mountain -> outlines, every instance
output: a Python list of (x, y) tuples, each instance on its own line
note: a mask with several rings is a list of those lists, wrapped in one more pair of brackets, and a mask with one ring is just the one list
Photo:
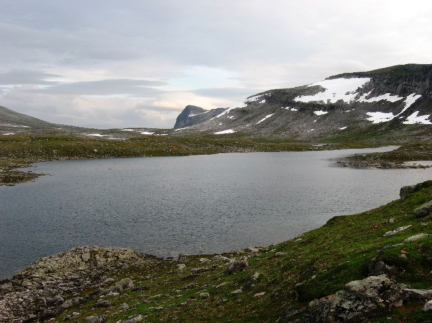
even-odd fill
[(178, 123), (176, 134), (186, 135), (191, 134), (234, 134), (255, 137), (265, 137), (299, 139), (318, 139), (341, 138), (348, 136), (369, 136), (396, 133), (401, 136), (405, 131), (421, 133), (432, 129), (432, 88), (432, 65), (407, 64), (384, 68), (367, 72), (346, 73), (328, 77), (323, 81), (308, 85), (292, 88), (271, 90), (253, 95), (247, 98), (244, 104), (224, 109), (211, 110), (203, 113), (214, 116), (206, 119), (190, 118), (183, 112), (183, 122), (187, 122), (189, 128), (183, 129)]
[(192, 125), (204, 122), (211, 119), (225, 110), (224, 108), (220, 108), (211, 110), (206, 110), (200, 107), (194, 106), (189, 104), (179, 115), (176, 120), (174, 127), (174, 129), (184, 128)]

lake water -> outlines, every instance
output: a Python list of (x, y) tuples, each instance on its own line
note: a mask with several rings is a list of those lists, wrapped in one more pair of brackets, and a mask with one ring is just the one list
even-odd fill
[(353, 214), (380, 206), (398, 197), (400, 187), (432, 179), (432, 169), (383, 170), (336, 167), (335, 159), (352, 154), (389, 150), (389, 148), (309, 152), (255, 153), (178, 157), (163, 157), (49, 162), (37, 164), (36, 171), (51, 174), (31, 182), (11, 187), (0, 187), (0, 278), (9, 277), (41, 257), (64, 251), (75, 246), (88, 245), (129, 247), (142, 252), (163, 256), (176, 256), (180, 253), (212, 253), (235, 250), (247, 247), (274, 244), (294, 237), (304, 232), (322, 225), (333, 216)]

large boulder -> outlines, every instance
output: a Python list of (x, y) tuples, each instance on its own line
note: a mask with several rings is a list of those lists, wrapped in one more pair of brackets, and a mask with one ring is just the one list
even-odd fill
[(389, 311), (393, 308), (402, 306), (403, 302), (403, 292), (401, 287), (394, 281), (390, 279), (385, 275), (371, 276), (365, 279), (351, 282), (345, 285), (344, 289), (337, 292), (336, 294), (312, 301), (309, 305), (308, 309), (308, 313), (301, 322), (353, 322), (361, 321), (371, 316), (381, 313)]
[(408, 185), (410, 186), (405, 186), (400, 189), (400, 198), (404, 198), (409, 194), (413, 193), (416, 186), (417, 185)]

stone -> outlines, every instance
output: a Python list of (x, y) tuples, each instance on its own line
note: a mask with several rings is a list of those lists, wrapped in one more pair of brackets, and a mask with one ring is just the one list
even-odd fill
[(145, 318), (140, 314), (136, 315), (135, 315), (131, 317), (124, 321), (121, 322), (123, 323), (133, 323), (140, 322)]
[(125, 310), (123, 311), (128, 310), (130, 309), (130, 308), (128, 304), (127, 303), (123, 303), (119, 308), (121, 310)]
[(389, 236), (397, 234), (397, 233), (405, 230), (413, 226), (411, 225), (407, 225), (409, 226), (405, 226), (399, 227), (393, 230), (387, 232), (382, 236)]
[(217, 290), (218, 289), (227, 285), (229, 284), (226, 282), (224, 282), (216, 286)]
[(184, 264), (178, 264), (177, 267), (178, 270), (182, 270), (186, 268), (186, 265)]
[(245, 249), (245, 252), (250, 253), (255, 253), (259, 252), (260, 249), (255, 247), (249, 247)]
[(420, 300), (424, 300), (432, 297), (432, 290), (418, 289), (411, 289), (405, 288), (404, 290), (403, 288), (404, 298), (404, 299), (408, 300), (412, 300), (416, 301)]
[(226, 257), (219, 255), (217, 255), (212, 258), (214, 262), (215, 261), (219, 261), (230, 262), (230, 259)]
[(368, 267), (368, 272), (369, 276), (378, 276), (384, 274), (388, 276), (394, 276), (398, 274), (399, 272), (398, 268), (394, 266), (390, 266), (386, 264), (381, 260), (377, 260), (379, 261), (374, 261), (369, 264)]
[(416, 217), (417, 218), (422, 218), (427, 216), (431, 214), (432, 212), (432, 201), (428, 201), (430, 202), (427, 202), (422, 205), (414, 210), (414, 214)]
[(345, 285), (344, 289), (337, 292), (336, 294), (312, 301), (307, 308), (308, 313), (302, 322), (358, 322), (366, 319), (371, 316), (389, 311), (396, 307), (402, 306), (403, 302), (403, 292), (401, 287), (394, 281), (390, 279), (386, 275), (372, 276), (365, 279), (357, 281), (353, 281)]
[(129, 278), (125, 278), (116, 283), (116, 287), (117, 286), (121, 288), (121, 290), (126, 290), (134, 287), (134, 285), (131, 279)]
[(200, 257), (199, 262), (204, 264), (212, 262), (210, 261), (212, 260), (205, 258), (201, 258)]
[(429, 234), (421, 233), (422, 234), (418, 234), (410, 237), (404, 240), (404, 242), (413, 242), (430, 236)]
[(413, 193), (415, 188), (415, 185), (411, 185), (409, 186), (405, 186), (400, 189), (400, 194), (399, 194), (402, 199), (406, 197), (409, 194)]
[(265, 292), (262, 292), (254, 294), (254, 297), (261, 297), (265, 295)]
[(204, 293), (200, 293), (199, 296), (202, 298), (206, 298), (210, 297), (210, 294), (206, 292), (202, 292)]
[(288, 255), (287, 253), (283, 252), (276, 252), (274, 256), (277, 257), (284, 257)]
[(432, 300), (430, 301), (429, 301), (423, 306), (422, 311), (427, 312), (432, 311)]
[(234, 290), (233, 292), (230, 293), (234, 295), (241, 293), (242, 293), (242, 289), (236, 289), (238, 290)]
[(101, 299), (97, 301), (94, 305), (95, 308), (106, 307), (108, 307), (112, 304), (107, 300), (105, 300)]
[(225, 274), (229, 275), (234, 273), (244, 271), (249, 265), (247, 260), (245, 259), (241, 260), (234, 260), (228, 267), (225, 272)]

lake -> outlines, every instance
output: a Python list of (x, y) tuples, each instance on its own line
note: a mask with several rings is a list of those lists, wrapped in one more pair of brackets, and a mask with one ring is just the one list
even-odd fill
[(41, 257), (61, 252), (76, 246), (87, 245), (128, 247), (138, 251), (165, 257), (186, 253), (214, 253), (235, 250), (251, 246), (269, 245), (287, 240), (326, 223), (332, 216), (353, 214), (380, 206), (398, 198), (400, 187), (432, 179), (432, 169), (394, 169), (386, 170), (336, 167), (336, 159), (349, 155), (395, 149), (387, 147), (376, 149), (266, 153), (239, 153), (202, 156), (63, 161), (36, 164), (35, 171), (50, 174), (39, 178), (35, 181), (10, 187), (0, 187), (0, 279), (9, 277)]

